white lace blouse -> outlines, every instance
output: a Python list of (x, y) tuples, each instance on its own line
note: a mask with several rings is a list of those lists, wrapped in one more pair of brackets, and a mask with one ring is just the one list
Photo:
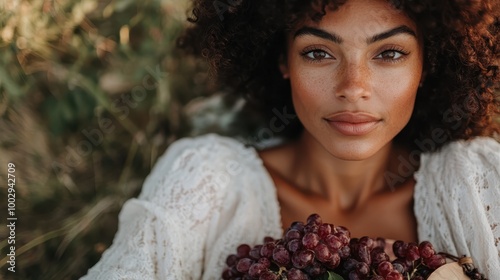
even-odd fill
[[(159, 160), (145, 182), (140, 196), (126, 202), (119, 216), (119, 228), (111, 247), (105, 251), (101, 259), (82, 279), (87, 280), (106, 279), (220, 279), (228, 255), (235, 252), (235, 248), (242, 243), (253, 244), (262, 243), (264, 236), (281, 238), (282, 230), (279, 206), (273, 181), (253, 148), (249, 148), (233, 139), (212, 134), (199, 137), (183, 139), (175, 142)], [(419, 240), (429, 240), (438, 250), (457, 255), (468, 255), (474, 258), (476, 266), (491, 279), (498, 279), (500, 275), (500, 143), (488, 138), (477, 138), (470, 141), (458, 141), (447, 145), (439, 152), (421, 155), (421, 168), (415, 175), (416, 183), (414, 196)]]

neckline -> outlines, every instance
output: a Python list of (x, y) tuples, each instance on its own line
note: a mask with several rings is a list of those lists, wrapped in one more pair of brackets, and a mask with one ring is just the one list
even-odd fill
[[(277, 194), (277, 187), (275, 184), (271, 173), (273, 172), (277, 174), (278, 178), (283, 179), (273, 168), (267, 168), (265, 163), (259, 155), (257, 150), (254, 148), (252, 148), (254, 152), (256, 162), (258, 163), (257, 165), (267, 181), (268, 187), (273, 189), (273, 197), (269, 200), (273, 202), (275, 220), (277, 221), (277, 225), (271, 225), (278, 230), (280, 235), (280, 236), (276, 238), (282, 238), (284, 234), (281, 213), (281, 206), (280, 206)], [(390, 253), (390, 256), (395, 258), (394, 254), (392, 250), (392, 244), (397, 240), (389, 239), (385, 239), (386, 243), (385, 251)], [(416, 188), (418, 183), (416, 181), (415, 188)]]
[[(253, 151), (257, 165), (261, 172), (264, 176), (267, 182), (266, 188), (271, 188), (273, 196), (268, 199), (273, 204), (271, 205), (274, 209), (274, 215), (276, 222), (278, 223), (272, 226), (277, 228), (279, 230), (280, 238), (283, 236), (284, 232), (281, 213), (281, 206), (278, 199), (278, 189), (273, 178), (273, 174), (274, 172), (279, 180), (285, 180), (273, 167), (269, 167), (265, 164), (263, 159), (259, 155), (258, 150), (254, 147), (250, 147)], [(420, 188), (420, 180), (417, 179), (421, 174), (419, 173), (421, 165), (424, 161), (423, 159), (426, 155), (422, 152), (420, 164), (421, 164), (417, 170), (413, 173), (412, 177), (415, 182), (412, 196), (414, 200), (417, 192)], [(418, 229), (419, 227), (418, 219), (416, 216), (417, 220), (417, 239), (419, 239)], [(414, 203), (414, 213), (417, 213), (416, 208), (418, 204)], [(386, 239), (386, 241), (394, 242), (395, 240), (390, 239)]]

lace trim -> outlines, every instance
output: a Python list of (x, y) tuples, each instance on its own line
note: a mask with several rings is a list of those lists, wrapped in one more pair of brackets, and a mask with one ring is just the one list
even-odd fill
[(478, 138), (471, 141), (461, 141), (452, 143), (444, 147), (440, 152), (422, 155), (421, 168), (415, 175), (417, 182), (414, 195), (415, 201), (414, 209), (418, 224), (419, 240), (429, 240), (437, 249), (457, 256), (464, 255), (472, 256), (480, 270), (491, 276), (500, 274), (500, 229), (499, 225), (500, 213), (500, 144), (490, 138)]

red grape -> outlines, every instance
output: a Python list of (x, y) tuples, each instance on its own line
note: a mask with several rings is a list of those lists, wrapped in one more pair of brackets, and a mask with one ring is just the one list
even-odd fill
[(356, 266), (356, 271), (361, 275), (365, 275), (365, 276), (369, 274), (370, 270), (370, 268), (368, 264), (364, 262), (359, 262)]
[(282, 265), (287, 265), (290, 261), (290, 254), (283, 245), (277, 245), (275, 249), (273, 251), (273, 259), (277, 264)]
[(297, 268), (302, 269), (310, 265), (311, 265), (314, 260), (314, 252), (310, 250), (306, 249), (307, 250), (300, 250), (294, 253), (292, 256), (291, 260), (294, 267)]
[(400, 240), (398, 240), (393, 243), (393, 251), (396, 257), (400, 258), (404, 258), (406, 256), (407, 248), (407, 244), (404, 242)]
[(416, 243), (411, 243), (409, 244), (408, 244), (405, 258), (410, 261), (415, 261), (419, 259), (420, 257), (419, 249)]
[(250, 252), (251, 248), (250, 246), (246, 244), (242, 244), (237, 247), (237, 253), (236, 255), (240, 258), (242, 258), (248, 256), (249, 252)]
[(326, 239), (327, 236), (331, 234), (333, 225), (329, 224), (321, 224), (318, 229), (318, 235), (319, 235), (321, 239)]
[(260, 275), (259, 280), (277, 280), (278, 278), (278, 276), (274, 273), (269, 271), (265, 271), (267, 272), (264, 272)]
[(342, 247), (339, 251), (339, 256), (343, 259), (347, 259), (351, 254), (351, 250), (349, 246), (346, 246)]
[(342, 244), (345, 246), (349, 245), (350, 241), (350, 235), (349, 233), (341, 232), (337, 232), (333, 234), (342, 242)]
[(367, 245), (361, 244), (359, 244), (357, 250), (358, 248), (357, 252), (358, 260), (367, 264), (371, 264), (371, 261), (370, 250)]
[(293, 229), (291, 229), (287, 231), (285, 235), (285, 240), (289, 241), (295, 239), (300, 239), (302, 236), (301, 232), (299, 230)]
[(290, 229), (295, 229), (301, 231), (305, 230), (304, 229), (304, 224), (302, 222), (296, 221), (297, 222), (293, 222), (290, 227)]
[(391, 262), (387, 261), (384, 261), (380, 263), (377, 268), (377, 271), (381, 276), (386, 277), (389, 273), (393, 271), (393, 266)]
[(252, 259), (257, 260), (261, 257), (260, 252), (262, 245), (258, 245), (256, 246), (250, 250), (249, 255)]
[(258, 262), (266, 266), (266, 268), (269, 268), (271, 264), (270, 260), (267, 258), (263, 257), (259, 259)]
[(297, 239), (292, 239), (294, 240), (289, 241), (286, 246), (289, 251), (293, 253), (302, 248), (302, 244), (301, 240)]
[(271, 258), (274, 250), (276, 246), (273, 242), (267, 242), (269, 243), (265, 243), (261, 248), (260, 254), (262, 257)]
[(446, 263), (446, 259), (442, 256), (438, 254), (436, 254), (429, 258), (425, 259), (424, 260), (425, 265), (426, 265), (430, 268), (435, 270)]
[(421, 257), (425, 259), (428, 258), (432, 257), (435, 253), (435, 251), (432, 245), (429, 241), (424, 241), (420, 243), (418, 249), (419, 247), (419, 252)]
[(248, 271), (250, 267), (254, 262), (254, 261), (248, 258), (244, 258), (239, 260), (236, 267), (237, 271), (244, 273)]
[(321, 262), (327, 262), (332, 259), (332, 254), (329, 248), (323, 243), (319, 243), (314, 249), (315, 255), (317, 259)]
[(342, 247), (344, 246), (340, 239), (337, 236), (333, 235), (328, 235), (325, 240), (326, 243), (332, 250), (337, 251)]
[(232, 266), (236, 264), (239, 258), (236, 255), (233, 254), (229, 255), (226, 259), (226, 263), (228, 266)]
[(341, 259), (338, 253), (333, 253), (331, 258), (328, 262), (324, 263), (325, 266), (330, 269), (333, 269), (339, 266)]
[(310, 249), (314, 249), (318, 244), (320, 240), (320, 237), (315, 233), (313, 233), (309, 232), (304, 235), (302, 239), (302, 244), (305, 248)]
[(307, 274), (312, 277), (318, 276), (324, 274), (326, 270), (324, 266), (320, 263), (316, 261), (314, 263), (304, 269)]
[(403, 277), (401, 273), (400, 275), (400, 273), (396, 271), (393, 271), (389, 273), (385, 278), (385, 280), (403, 280)]
[(314, 214), (310, 215), (307, 219), (306, 223), (309, 224), (313, 224), (318, 225), (318, 226), (322, 224), (322, 220), (320, 216), (317, 214)]
[(298, 269), (293, 268), (289, 270), (288, 269), (287, 276), (287, 280), (309, 280), (309, 278), (305, 273)]
[(383, 248), (379, 247), (375, 247), (371, 252), (370, 254), (373, 266), (378, 266), (378, 264), (384, 261), (389, 261), (389, 257), (385, 252)]
[(265, 271), (267, 271), (267, 267), (264, 264), (260, 263), (255, 263), (251, 265), (248, 271), (248, 275), (254, 277), (258, 277)]
[(355, 269), (359, 261), (358, 261), (354, 259), (350, 258), (343, 262), (343, 266), (346, 271), (351, 271)]
[[(320, 215), (314, 214), (308, 218), (306, 223), (296, 222), (292, 223), (281, 239), (265, 238), (263, 244), (252, 247), (246, 244), (238, 246), (235, 253), (227, 256), (226, 261), (227, 266), (221, 274), (223, 280), (243, 280), (247, 279), (274, 280), (312, 279), (323, 278), (329, 273), (333, 272), (346, 279), (383, 280), (425, 280), (436, 269), (446, 263), (446, 259), (443, 255), (437, 254), (431, 243), (427, 241), (419, 243), (407, 243), (400, 240), (394, 242), (392, 249), (397, 258), (391, 261), (385, 250), (385, 240), (381, 238), (373, 239), (369, 237), (353, 238), (347, 228), (322, 222)], [(474, 280), (485, 280), (484, 276), (479, 273), (475, 267), (464, 272)]]
[(368, 237), (369, 236), (363, 236), (363, 237), (359, 239), (359, 243), (362, 244), (366, 245), (370, 250), (374, 248), (375, 247), (375, 243), (373, 239)]

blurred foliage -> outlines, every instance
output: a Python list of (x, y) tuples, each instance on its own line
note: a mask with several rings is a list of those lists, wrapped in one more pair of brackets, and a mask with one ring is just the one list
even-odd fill
[[(16, 274), (7, 271), (7, 227), (0, 227), (0, 279), (77, 279), (98, 261), (103, 251), (109, 246), (116, 231), (118, 212), (125, 200), (138, 194), (145, 178), (156, 160), (172, 142), (181, 137), (212, 132), (241, 135), (255, 123), (251, 114), (244, 116), (247, 126), (235, 125), (234, 121), (244, 104), (241, 100), (229, 98), (210, 83), (204, 63), (183, 55), (175, 47), (175, 39), (185, 25), (186, 1), (162, 0), (3, 0), (0, 4), (0, 180), (7, 183), (7, 165), (10, 161), (16, 165)], [(2, 200), (0, 211), (7, 214), (7, 186), (2, 182), (0, 189)]]
[(211, 84), (204, 63), (181, 54), (175, 47), (175, 40), (185, 26), (186, 0), (1, 0), (0, 5), (0, 170), (1, 218), (7, 214), (7, 163), (16, 164), (16, 274), (7, 271), (8, 229), (0, 226), (0, 279), (77, 279), (98, 261), (103, 251), (110, 245), (117, 228), (118, 213), (125, 200), (137, 195), (146, 176), (157, 159), (173, 141), (181, 137), (212, 132), (234, 136), (251, 137), (262, 122), (255, 113), (246, 110), (244, 101), (229, 96)]

